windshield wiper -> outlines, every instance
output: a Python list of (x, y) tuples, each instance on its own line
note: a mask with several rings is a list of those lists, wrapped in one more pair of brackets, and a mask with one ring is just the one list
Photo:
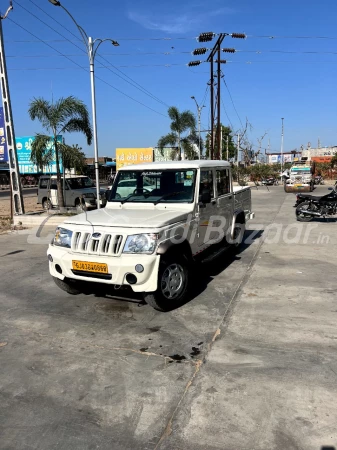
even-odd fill
[(154, 201), (154, 205), (156, 205), (163, 200), (170, 197), (175, 196), (186, 192), (184, 191), (180, 191), (176, 192), (173, 192), (166, 194), (161, 197), (155, 202)]
[(131, 197), (136, 196), (136, 194), (132, 193), (133, 194), (129, 194), (124, 200), (121, 200), (121, 204), (123, 204), (128, 201)]

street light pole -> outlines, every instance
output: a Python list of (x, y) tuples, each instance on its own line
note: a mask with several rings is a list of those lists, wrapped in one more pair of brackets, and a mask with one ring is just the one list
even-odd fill
[(94, 142), (94, 155), (96, 186), (97, 204), (97, 208), (100, 209), (100, 198), (99, 175), (98, 145), (97, 128), (96, 103), (95, 80), (94, 68), (95, 62), (95, 57), (98, 49), (101, 44), (106, 41), (110, 41), (114, 46), (119, 46), (118, 42), (112, 39), (102, 39), (98, 38), (93, 40), (92, 37), (88, 37), (88, 36), (84, 29), (77, 23), (75, 19), (69, 11), (57, 0), (49, 0), (49, 2), (55, 6), (60, 6), (68, 15), (72, 20), (78, 29), (87, 51), (89, 60), (90, 68), (91, 95), (92, 103), (93, 134)]
[(198, 103), (194, 96), (191, 96), (191, 100), (192, 98), (195, 102), (197, 107), (198, 117), (198, 124), (199, 142), (199, 160), (201, 160), (201, 112), (204, 107), (205, 107), (204, 105), (200, 107), (198, 104)]
[(281, 118), (282, 122), (282, 126), (281, 141), (281, 173), (283, 173), (283, 153), (284, 137), (284, 126), (283, 121), (284, 123), (284, 118)]

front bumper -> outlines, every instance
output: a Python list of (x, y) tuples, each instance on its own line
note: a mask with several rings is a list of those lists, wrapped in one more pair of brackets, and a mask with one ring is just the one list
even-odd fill
[[(134, 255), (123, 254), (117, 257), (105, 257), (92, 255), (73, 253), (61, 247), (50, 245), (46, 254), (52, 258), (52, 263), (49, 259), (49, 270), (51, 275), (62, 280), (66, 278), (75, 280), (93, 282), (114, 285), (124, 285), (131, 286), (134, 292), (153, 292), (157, 290), (158, 272), (160, 259), (160, 255), (148, 255), (144, 254)], [(104, 263), (108, 265), (108, 273), (111, 274), (111, 279), (103, 279), (90, 276), (74, 274), (72, 270), (72, 261), (74, 260), (95, 263)], [(134, 274), (137, 278), (136, 284), (131, 284), (126, 281), (126, 274)], [(135, 269), (136, 264), (141, 264), (144, 268), (143, 273), (138, 273)]]

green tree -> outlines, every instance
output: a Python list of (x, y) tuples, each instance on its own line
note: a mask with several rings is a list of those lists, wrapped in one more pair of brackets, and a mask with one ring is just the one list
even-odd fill
[(331, 168), (334, 169), (337, 165), (337, 154), (333, 156), (330, 162)]
[(85, 170), (86, 166), (86, 157), (81, 147), (76, 144), (71, 146), (64, 146), (62, 153), (62, 159), (63, 167), (68, 170), (74, 169), (76, 173), (83, 174)]
[(171, 132), (159, 139), (157, 146), (162, 152), (166, 146), (177, 147), (177, 151), (173, 150), (173, 160), (178, 154), (178, 159), (182, 160), (182, 150), (184, 151), (185, 159), (193, 159), (197, 156), (194, 148), (194, 144), (198, 144), (198, 140), (196, 130), (196, 120), (194, 114), (188, 110), (181, 112), (175, 107), (170, 107), (168, 110), (168, 114), (171, 120), (171, 124), (170, 126)]
[(61, 182), (60, 161), (64, 158), (67, 166), (73, 161), (70, 155), (70, 147), (58, 141), (57, 137), (66, 133), (77, 132), (83, 133), (87, 140), (89, 146), (92, 141), (92, 131), (90, 123), (88, 109), (82, 101), (72, 96), (61, 98), (56, 102), (52, 103), (42, 98), (34, 98), (30, 104), (28, 112), (31, 119), (33, 120), (37, 119), (49, 135), (37, 134), (32, 144), (31, 161), (39, 166), (49, 165), (55, 154), (57, 178), (58, 203), (60, 208), (64, 208), (64, 202), (63, 191)]
[[(222, 159), (227, 161), (227, 138), (228, 140), (228, 158), (229, 160), (236, 157), (237, 153), (237, 148), (234, 142), (233, 132), (231, 128), (222, 124), (221, 123), (222, 135), (222, 141), (221, 145)], [(210, 153), (211, 137), (208, 133), (206, 140), (206, 157), (210, 159)], [(215, 142), (214, 149), (214, 158), (218, 153), (218, 149), (217, 142)]]

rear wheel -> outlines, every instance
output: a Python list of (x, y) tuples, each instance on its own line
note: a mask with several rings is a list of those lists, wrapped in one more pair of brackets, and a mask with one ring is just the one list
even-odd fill
[(242, 244), (243, 242), (245, 231), (246, 228), (244, 223), (237, 222), (235, 225), (233, 235), (233, 237), (230, 242), (231, 246), (232, 246), (233, 250), (238, 250)]
[(313, 216), (309, 213), (304, 212), (307, 210), (315, 209), (315, 206), (310, 204), (309, 202), (303, 202), (297, 206), (296, 211), (296, 217), (298, 221), (303, 222), (310, 222), (313, 218)]
[(159, 267), (158, 282), (158, 286), (157, 291), (144, 294), (144, 300), (155, 309), (159, 311), (169, 311), (180, 306), (185, 302), (187, 294), (189, 279), (189, 271), (187, 259), (183, 256), (173, 254), (169, 256), (164, 255)]
[(82, 292), (79, 288), (79, 284), (75, 281), (71, 281), (65, 278), (64, 280), (60, 280), (60, 279), (56, 277), (52, 277), (56, 285), (62, 290), (66, 292), (71, 295), (77, 295), (81, 293)]

